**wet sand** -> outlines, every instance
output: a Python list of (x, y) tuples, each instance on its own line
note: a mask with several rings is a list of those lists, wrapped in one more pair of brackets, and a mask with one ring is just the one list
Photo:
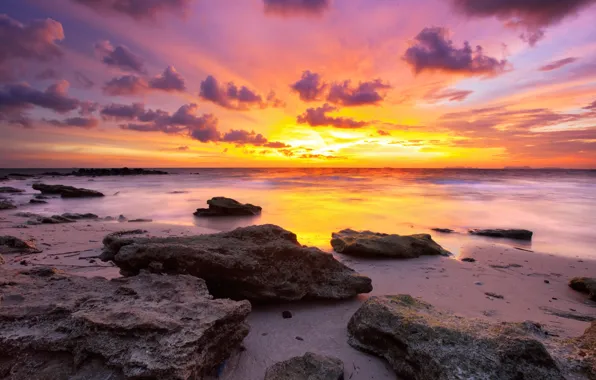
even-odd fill
[[(373, 280), (374, 291), (370, 295), (407, 294), (420, 298), (436, 307), (467, 317), (483, 318), (495, 321), (518, 321), (531, 320), (543, 324), (546, 330), (561, 337), (580, 336), (590, 323), (554, 315), (564, 313), (596, 317), (596, 303), (587, 300), (587, 296), (571, 290), (567, 285), (568, 279), (578, 276), (594, 276), (596, 272), (596, 261), (552, 255), (546, 252), (529, 252), (516, 249), (497, 240), (472, 240), (463, 246), (456, 257), (425, 257), (408, 260), (364, 260), (335, 254), (339, 260)], [(252, 330), (244, 342), (245, 349), (228, 360), (220, 379), (239, 380), (262, 380), (266, 368), (274, 363), (309, 351), (336, 356), (344, 361), (346, 378), (354, 380), (383, 379), (395, 379), (395, 375), (383, 360), (357, 351), (347, 344), (347, 322), (368, 295), (363, 295), (355, 299), (339, 302), (305, 302), (269, 305), (255, 305), (248, 321)], [(30, 265), (50, 265), (76, 275), (114, 277), (119, 276), (118, 269), (110, 263), (102, 263), (96, 257), (101, 251), (103, 237), (110, 232), (128, 229), (146, 229), (148, 236), (177, 236), (217, 232), (204, 228), (153, 223), (80, 222), (69, 224), (31, 226), (27, 228), (13, 228), (18, 224), (22, 224), (25, 219), (14, 216), (15, 211), (3, 211), (0, 215), (0, 235), (11, 235), (24, 239), (34, 239), (43, 253), (27, 255), (4, 255), (7, 267), (22, 268), (23, 259)], [(292, 319), (282, 319), (283, 310), (292, 311)], [(472, 257), (477, 261), (473, 263), (459, 261), (464, 257)], [(486, 292), (502, 295), (503, 299), (487, 296)]]

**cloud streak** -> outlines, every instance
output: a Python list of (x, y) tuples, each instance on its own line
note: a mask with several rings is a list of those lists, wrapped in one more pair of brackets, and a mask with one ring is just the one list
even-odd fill
[(265, 12), (270, 15), (291, 17), (292, 16), (319, 16), (330, 9), (331, 0), (263, 0)]

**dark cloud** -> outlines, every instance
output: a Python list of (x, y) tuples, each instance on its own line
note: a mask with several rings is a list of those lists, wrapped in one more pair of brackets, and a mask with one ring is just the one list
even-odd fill
[(35, 79), (40, 80), (52, 80), (61, 79), (61, 75), (57, 70), (50, 68), (49, 68), (42, 71), (35, 76)]
[(119, 46), (115, 47), (108, 41), (100, 41), (95, 44), (95, 49), (102, 61), (107, 65), (117, 67), (122, 70), (139, 73), (145, 73), (144, 63), (141, 57), (135, 54), (126, 47), (124, 46)]
[(137, 20), (154, 20), (158, 18), (159, 14), (164, 13), (184, 14), (188, 9), (193, 0), (71, 0), (76, 3), (84, 5), (101, 12), (110, 12), (125, 15)]
[(427, 71), (442, 71), (454, 73), (459, 73), (470, 76), (492, 76), (504, 72), (508, 64), (506, 60), (499, 60), (495, 58), (484, 55), (482, 48), (478, 45), (474, 50), (467, 41), (462, 48), (455, 47), (452, 41), (448, 39), (449, 30), (439, 27), (424, 28), (415, 38), (416, 43), (406, 51), (404, 58), (413, 68), (416, 73)]
[(133, 120), (145, 114), (144, 104), (140, 103), (135, 103), (131, 105), (111, 104), (104, 107), (100, 112), (103, 117), (116, 119), (120, 120), (124, 119)]
[(321, 107), (307, 109), (305, 113), (297, 117), (297, 122), (301, 124), (307, 124), (314, 127), (323, 126), (329, 126), (337, 128), (348, 129), (360, 128), (368, 125), (370, 123), (363, 121), (357, 121), (350, 118), (336, 117), (328, 116), (327, 113), (338, 110), (339, 108), (326, 104)]
[(543, 66), (538, 70), (543, 71), (551, 71), (556, 70), (562, 67), (575, 62), (579, 59), (575, 57), (570, 57), (568, 58), (562, 59), (555, 61)]
[(149, 88), (149, 85), (145, 79), (135, 75), (124, 75), (126, 76), (117, 77), (107, 82), (103, 89), (104, 93), (108, 95), (115, 96), (127, 96), (143, 94), (147, 92)]
[(89, 89), (93, 87), (95, 83), (85, 75), (82, 73), (76, 70), (74, 78), (78, 85), (85, 89)]
[(288, 16), (303, 15), (320, 15), (330, 8), (331, 0), (263, 0), (266, 13), (274, 15)]
[(300, 95), (300, 99), (307, 102), (320, 100), (324, 93), (327, 87), (327, 84), (323, 82), (320, 75), (307, 70), (308, 71), (304, 71), (300, 80), (290, 86), (292, 90), (296, 92)]
[(576, 14), (582, 9), (595, 3), (595, 0), (452, 0), (458, 10), (471, 17), (495, 17), (504, 21), (507, 26), (520, 27), (525, 30), (522, 36), (529, 44), (534, 44), (544, 36), (543, 28), (557, 23), (569, 16)]
[(385, 96), (378, 92), (392, 88), (389, 84), (384, 83), (379, 79), (366, 82), (362, 82), (356, 87), (352, 87), (349, 80), (342, 83), (332, 84), (326, 101), (336, 104), (347, 106), (375, 105), (382, 101)]
[(149, 81), (149, 87), (155, 89), (166, 91), (185, 91), (186, 87), (184, 78), (179, 74), (173, 66), (168, 66), (161, 75), (156, 76)]
[(448, 89), (440, 88), (436, 88), (425, 94), (424, 99), (430, 103), (436, 103), (442, 101), (462, 101), (466, 99), (470, 95), (474, 92), (473, 91), (467, 90)]
[(31, 59), (41, 61), (48, 61), (61, 56), (63, 52), (57, 42), (64, 39), (64, 32), (61, 23), (51, 19), (41, 20), (36, 20), (28, 24), (23, 24), (15, 20), (4, 14), (0, 14), (0, 38), (2, 41), (2, 45), (0, 49), (0, 63), (13, 58)]
[(36, 106), (52, 110), (59, 113), (65, 113), (77, 109), (80, 104), (79, 100), (69, 97), (67, 93), (69, 85), (69, 82), (62, 80), (50, 86), (44, 91), (40, 91), (26, 84), (13, 84), (0, 87), (0, 112), (13, 112), (22, 111)]
[(240, 87), (231, 82), (224, 86), (219, 83), (215, 77), (209, 75), (205, 80), (201, 82), (199, 96), (203, 99), (219, 105), (225, 108), (239, 110), (246, 110), (252, 107), (257, 107), (262, 108), (279, 106), (284, 103), (276, 98), (274, 93), (270, 93), (267, 97), (265, 102), (261, 95), (245, 86)]
[(69, 127), (87, 129), (96, 128), (99, 124), (99, 120), (94, 118), (78, 117), (71, 117), (73, 118), (68, 118), (64, 120), (45, 120), (48, 124), (59, 127)]

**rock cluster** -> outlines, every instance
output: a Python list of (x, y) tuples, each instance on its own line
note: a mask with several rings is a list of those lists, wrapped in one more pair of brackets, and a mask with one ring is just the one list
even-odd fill
[(0, 317), (0, 376), (15, 380), (48, 379), (64, 380), (71, 379), (102, 380), (146, 379), (189, 380), (202, 378), (221, 363), (237, 348), (249, 331), (245, 320), (251, 309), (249, 302), (213, 299), (209, 294), (203, 280), (190, 276), (164, 276), (142, 272), (138, 276), (108, 280), (97, 277), (87, 278), (66, 275), (49, 268), (40, 267), (32, 270), (19, 272), (0, 269), (1, 298)]
[(590, 299), (596, 301), (596, 278), (581, 277), (577, 277), (569, 280), (569, 287), (575, 290), (580, 292), (587, 293)]
[(433, 241), (430, 235), (426, 234), (421, 234), (405, 236), (401, 236), (396, 234), (390, 234), (377, 233), (369, 231), (355, 231), (350, 229), (346, 229), (332, 234), (331, 245), (336, 252), (354, 256), (369, 257), (386, 257), (406, 259), (418, 257), (422, 255), (436, 255), (449, 256), (451, 254)]
[(364, 303), (351, 319), (348, 326), (349, 342), (353, 347), (385, 358), (400, 378), (418, 380), (500, 379), (501, 380), (560, 380), (564, 379), (556, 363), (540, 340), (541, 336), (545, 336), (540, 327), (530, 322), (520, 323), (497, 323), (474, 319), (467, 319), (436, 310), (430, 305), (406, 295), (372, 297)]
[(94, 197), (102, 197), (105, 195), (103, 193), (93, 190), (86, 189), (82, 188), (76, 188), (71, 186), (59, 185), (49, 185), (40, 183), (32, 184), (33, 189), (36, 190), (41, 191), (42, 194), (52, 194), (59, 195), (64, 198), (71, 198)]
[(135, 275), (142, 269), (171, 274), (189, 274), (204, 279), (213, 296), (258, 301), (316, 299), (343, 299), (372, 291), (371, 278), (362, 276), (338, 261), (332, 255), (313, 247), (304, 247), (298, 243), (296, 235), (275, 225), (262, 225), (242, 228), (222, 233), (183, 237), (143, 238), (109, 235), (104, 239), (104, 250), (100, 258), (105, 261), (111, 260), (120, 268), (123, 275)]
[(19, 212), (14, 215), (21, 217), (28, 218), (27, 224), (31, 225), (48, 224), (52, 224), (73, 223), (79, 220), (98, 220), (99, 218), (97, 215), (89, 213), (82, 214), (76, 213), (65, 213), (61, 215), (46, 216), (38, 214), (27, 212)]
[(261, 207), (250, 204), (243, 204), (233, 199), (224, 197), (215, 197), (207, 201), (209, 207), (208, 209), (202, 208), (197, 209), (194, 215), (203, 217), (226, 216), (252, 216), (259, 215), (263, 211)]
[(275, 364), (267, 369), (264, 380), (344, 380), (344, 366), (342, 360), (332, 357), (319, 355), (308, 352), (304, 355), (281, 362)]
[(475, 235), (492, 237), (501, 238), (505, 238), (519, 240), (532, 240), (533, 232), (528, 230), (522, 229), (474, 229), (469, 231), (470, 234)]

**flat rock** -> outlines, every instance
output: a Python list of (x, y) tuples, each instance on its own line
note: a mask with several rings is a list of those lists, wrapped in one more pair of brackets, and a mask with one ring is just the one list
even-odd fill
[(194, 236), (155, 238), (142, 238), (126, 235), (120, 237), (110, 234), (104, 240), (104, 250), (101, 256), (102, 261), (112, 260), (120, 269), (123, 275), (135, 275), (142, 269), (171, 274), (188, 274), (205, 279), (211, 293), (218, 297), (259, 301), (315, 299), (343, 299), (370, 292), (372, 287), (370, 278), (362, 276), (338, 261), (332, 255), (313, 247), (305, 247), (299, 244), (295, 234), (275, 225), (262, 225), (241, 228), (228, 232)]
[(250, 204), (243, 204), (233, 199), (224, 197), (215, 197), (207, 201), (209, 208), (207, 209), (201, 208), (196, 210), (194, 214), (196, 216), (206, 217), (221, 216), (252, 216), (259, 215), (263, 211), (261, 207)]
[(386, 257), (407, 259), (408, 258), (415, 258), (424, 255), (436, 255), (449, 256), (451, 254), (439, 245), (427, 234), (419, 234), (406, 236), (402, 236), (395, 234), (389, 234), (377, 233), (369, 231), (355, 231), (350, 229), (346, 229), (332, 234), (331, 245), (336, 252), (354, 256), (369, 257)]
[(26, 254), (43, 252), (37, 248), (34, 242), (30, 241), (23, 240), (19, 238), (12, 236), (0, 236), (0, 253), (6, 254), (17, 253), (26, 253)]
[(24, 190), (12, 187), (0, 187), (0, 193), (7, 193), (11, 194), (22, 193), (24, 192)]
[(42, 194), (54, 194), (59, 195), (64, 198), (71, 198), (94, 197), (102, 197), (105, 195), (103, 193), (93, 190), (86, 189), (82, 188), (76, 188), (71, 186), (59, 185), (49, 185), (40, 183), (32, 184), (32, 188), (42, 192)]
[(573, 289), (580, 292), (588, 294), (590, 299), (596, 301), (596, 278), (581, 277), (577, 277), (569, 280), (569, 286)]
[(344, 380), (344, 366), (342, 360), (332, 357), (319, 355), (308, 352), (304, 355), (281, 362), (275, 364), (267, 369), (264, 380)]
[(502, 238), (514, 239), (519, 240), (532, 240), (533, 232), (528, 230), (522, 229), (474, 229), (469, 231), (470, 234), (475, 235)]
[(215, 300), (210, 296), (203, 280), (190, 276), (163, 276), (144, 272), (135, 277), (107, 280), (99, 277), (89, 278), (66, 275), (45, 266), (25, 271), (11, 271), (0, 269), (1, 296), (0, 307), (0, 373), (3, 378), (8, 373), (11, 380), (51, 379), (56, 380), (113, 380), (136, 379), (193, 380), (201, 378), (221, 363), (237, 348), (249, 331), (245, 319), (252, 309), (247, 301)]
[(535, 380), (563, 380), (564, 378), (555, 361), (540, 340), (548, 336), (537, 325), (530, 322), (518, 323), (497, 323), (479, 319), (468, 319), (436, 310), (430, 305), (406, 295), (372, 297), (363, 304), (350, 320), (348, 327), (350, 345), (360, 350), (374, 354), (384, 358), (389, 362), (399, 378), (415, 380), (460, 380), (464, 379)]
[(0, 199), (0, 210), (16, 209), (18, 207), (15, 205), (9, 200), (7, 199)]

